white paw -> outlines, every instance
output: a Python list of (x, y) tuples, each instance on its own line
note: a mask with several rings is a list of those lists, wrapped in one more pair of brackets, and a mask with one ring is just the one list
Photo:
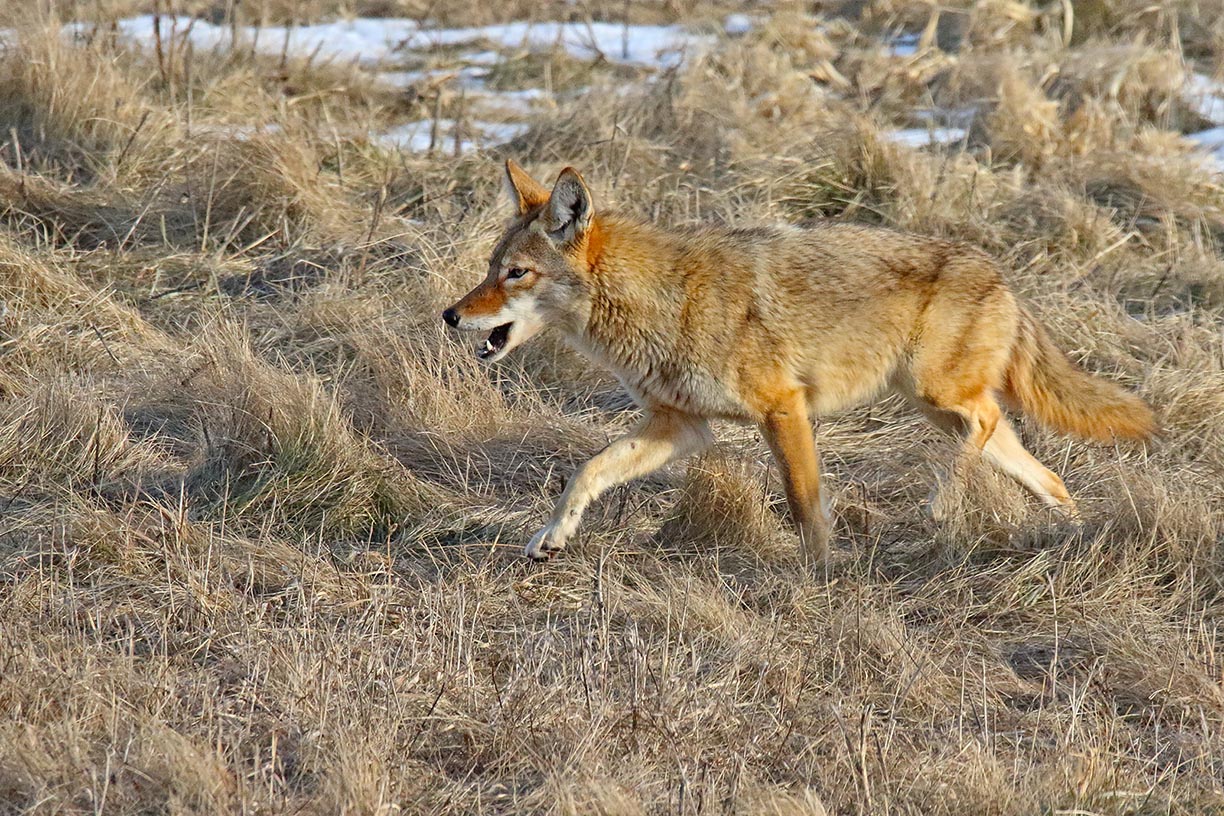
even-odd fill
[(566, 541), (553, 525), (549, 525), (537, 532), (526, 545), (525, 552), (526, 557), (533, 560), (547, 560), (551, 555), (564, 549)]

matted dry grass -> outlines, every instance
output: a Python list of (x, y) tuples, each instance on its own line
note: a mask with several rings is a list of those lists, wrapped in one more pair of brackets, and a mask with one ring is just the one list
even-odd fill
[[(589, 70), (585, 96), (563, 95), (509, 146), (460, 156), (392, 153), (361, 133), (418, 113), (414, 103), (346, 65), (129, 50), (104, 36), (70, 45), (32, 8), (0, 62), (0, 811), (20, 813), (678, 813), (1186, 814), (1224, 811), (1224, 259), (1224, 186), (1175, 136), (1197, 124), (1181, 95), (1181, 71), (1221, 69), (1224, 21), (1205, 4), (1075, 3), (1080, 23), (1068, 32), (1060, 5), (952, 4), (883, 1), (826, 6), (819, 19), (789, 5), (677, 71), (649, 77)], [(1063, 473), (1087, 518), (1079, 530), (1060, 525), (1012, 484), (979, 467), (940, 499), (951, 519), (935, 524), (920, 505), (954, 446), (893, 401), (822, 420), (816, 430), (836, 504), (840, 567), (826, 578), (802, 570), (765, 448), (750, 429), (723, 427), (715, 454), (613, 492), (593, 508), (580, 539), (562, 559), (537, 567), (519, 555), (574, 467), (634, 420), (615, 382), (551, 340), (542, 340), (489, 369), (444, 331), (437, 312), (476, 280), (503, 219), (498, 163), (509, 154), (542, 176), (574, 163), (605, 202), (669, 223), (849, 217), (969, 241), (995, 254), (1061, 344), (1086, 367), (1134, 387), (1157, 408), (1166, 434), (1147, 450), (1089, 446), (1025, 425), (1026, 443)], [(963, 143), (915, 152), (886, 138), (924, 107), (978, 110)], [(451, 24), (501, 19), (483, 5), (373, 2), (298, 7), (302, 21), (337, 13), (420, 15)], [(716, 24), (725, 5), (633, 2), (633, 20)], [(890, 56), (882, 43), (900, 30), (923, 34), (913, 57)], [(104, 21), (140, 5), (83, 3), (74, 14)], [(243, 19), (282, 19), (289, 3), (241, 4)], [(560, 55), (532, 56), (526, 72), (577, 70)], [(584, 8), (592, 18), (624, 16), (620, 2)]]

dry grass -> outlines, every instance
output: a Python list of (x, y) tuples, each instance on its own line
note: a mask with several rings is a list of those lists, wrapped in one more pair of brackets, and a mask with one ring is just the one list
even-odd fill
[[(828, 6), (822, 19), (782, 5), (770, 20), (663, 75), (577, 65), (563, 54), (507, 55), (490, 82), (520, 88), (549, 75), (567, 89), (508, 147), (454, 156), (388, 152), (364, 134), (430, 112), (431, 101), (402, 96), (352, 66), (176, 51), (159, 60), (102, 36), (74, 45), (57, 38), (37, 9), (21, 8), (22, 32), (0, 57), (0, 812), (28, 813), (681, 813), (1183, 814), (1224, 812), (1224, 188), (1174, 136), (1197, 123), (1180, 94), (1182, 70), (1217, 71), (1224, 48), (1224, 19), (1209, 3), (1076, 3), (1079, 26), (1067, 33), (1060, 5), (954, 4), (877, 0)], [(444, 332), (437, 311), (475, 281), (502, 219), (497, 162), (510, 153), (541, 175), (573, 162), (607, 201), (662, 221), (852, 218), (966, 240), (995, 253), (1062, 345), (1087, 367), (1129, 384), (1156, 405), (1167, 433), (1148, 451), (1092, 447), (1025, 426), (1026, 442), (1061, 470), (1087, 517), (1083, 529), (1063, 528), (1014, 486), (977, 467), (940, 499), (949, 521), (930, 522), (920, 505), (951, 444), (892, 401), (822, 421), (816, 431), (834, 489), (843, 563), (830, 579), (803, 571), (765, 449), (750, 430), (725, 426), (717, 453), (612, 493), (593, 508), (581, 539), (560, 561), (533, 567), (518, 554), (575, 466), (635, 416), (613, 381), (548, 339), (490, 370)], [(507, 7), (409, 2), (241, 4), (248, 20), (384, 13), (472, 24), (506, 17), (622, 19), (624, 3)], [(965, 140), (947, 149), (908, 150), (885, 138), (924, 107), (976, 110)], [(636, 21), (714, 23), (726, 6), (691, 2), (631, 3)], [(150, 5), (120, 1), (56, 11), (103, 21)], [(925, 35), (913, 57), (890, 57), (881, 42), (901, 30)], [(223, 14), (223, 3), (179, 9)]]

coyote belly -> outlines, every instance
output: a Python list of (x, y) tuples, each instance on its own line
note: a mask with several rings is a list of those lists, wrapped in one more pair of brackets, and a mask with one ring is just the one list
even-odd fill
[(936, 424), (962, 436), (968, 451), (982, 456), (1044, 501), (1071, 516), (1076, 508), (1061, 479), (1024, 449), (999, 404), (1022, 410), (1055, 429), (1095, 439), (1147, 438), (1156, 430), (1152, 412), (1137, 396), (1077, 368), (1056, 348), (1034, 316), (1015, 300), (990, 257), (971, 247), (880, 228), (846, 224), (669, 230), (614, 214), (597, 214), (581, 176), (567, 167), (549, 191), (509, 161), (505, 176), (515, 215), (492, 253), (487, 277), (442, 316), (455, 329), (489, 332), (476, 353), (492, 362), (546, 327), (558, 331), (570, 345), (613, 371), (644, 411), (641, 426), (591, 459), (571, 478), (549, 522), (527, 545), (527, 556), (543, 559), (566, 546), (588, 504), (602, 492), (711, 445), (708, 421), (719, 417), (758, 425), (780, 468), (804, 557), (816, 562), (826, 558), (830, 528), (810, 421), (814, 416), (851, 407), (887, 391), (899, 392)]

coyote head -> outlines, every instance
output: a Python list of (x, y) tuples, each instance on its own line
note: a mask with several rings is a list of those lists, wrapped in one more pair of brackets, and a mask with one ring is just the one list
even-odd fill
[(477, 357), (490, 363), (497, 360), (547, 326), (573, 330), (582, 325), (589, 310), (586, 277), (593, 221), (593, 210), (589, 192), (578, 172), (568, 167), (560, 173), (551, 192), (537, 182), (511, 159), (506, 162), (506, 189), (514, 208), (514, 215), (491, 254), (488, 272), (483, 281), (441, 315), (446, 324), (457, 330), (490, 332), (476, 350)]

